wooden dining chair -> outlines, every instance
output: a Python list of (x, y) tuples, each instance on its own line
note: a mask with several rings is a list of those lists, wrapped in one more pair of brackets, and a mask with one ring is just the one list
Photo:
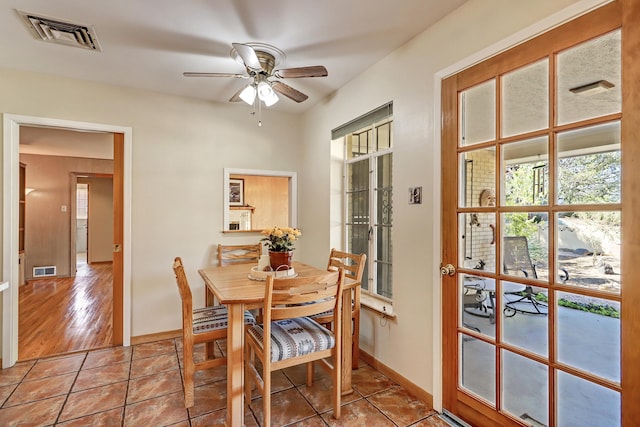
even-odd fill
[[(191, 290), (186, 276), (181, 258), (176, 256), (173, 267), (182, 303), (182, 330), (183, 350), (185, 409), (194, 406), (194, 376), (196, 371), (209, 369), (226, 364), (226, 357), (208, 358), (201, 362), (195, 362), (194, 357), (194, 346), (201, 343), (215, 343), (216, 340), (225, 339), (227, 335), (228, 315), (226, 306), (207, 307), (198, 309), (193, 309)], [(245, 311), (244, 318), (246, 326), (255, 324), (255, 320), (251, 312)]]
[(341, 321), (341, 295), (344, 282), (344, 273), (342, 269), (336, 272), (331, 272), (318, 276), (283, 279), (273, 279), (273, 275), (267, 278), (263, 308), (263, 323), (248, 328), (245, 335), (245, 400), (250, 405), (253, 383), (263, 397), (263, 426), (269, 427), (271, 418), (271, 372), (296, 365), (307, 364), (307, 387), (313, 384), (313, 362), (318, 361), (331, 375), (333, 384), (332, 397), (334, 418), (340, 418), (341, 393), (341, 328), (335, 328), (334, 333), (318, 323), (308, 316), (329, 310), (333, 311), (333, 323), (339, 325)]
[(262, 245), (258, 242), (257, 244), (243, 245), (226, 245), (218, 244), (217, 252), (219, 265), (222, 266), (238, 263), (257, 263), (262, 253)]
[[(258, 243), (257, 244), (241, 245), (226, 245), (218, 244), (217, 249), (217, 255), (218, 265), (223, 267), (234, 264), (249, 264), (254, 263), (257, 265), (259, 259), (262, 253), (262, 244)], [(214, 295), (205, 286), (205, 306), (212, 306), (217, 305)]]
[[(366, 261), (366, 254), (354, 254), (337, 250), (332, 247), (329, 258), (327, 269), (330, 271), (334, 271), (340, 268), (344, 269), (345, 276), (361, 282)], [(359, 342), (360, 320), (360, 310), (361, 286), (356, 286), (352, 291), (352, 369), (357, 369), (359, 361)], [(313, 317), (317, 322), (326, 326), (332, 329), (333, 313), (330, 311), (325, 313), (321, 313)]]

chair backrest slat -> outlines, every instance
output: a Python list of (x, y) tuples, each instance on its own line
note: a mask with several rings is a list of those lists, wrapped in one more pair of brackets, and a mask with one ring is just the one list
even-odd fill
[(265, 292), (265, 304), (264, 311), (265, 321), (299, 317), (315, 315), (333, 309), (339, 304), (338, 292), (341, 292), (344, 281), (344, 274), (343, 269), (335, 272), (330, 272), (319, 276), (283, 279), (275, 279), (270, 276), (267, 280)]
[(333, 247), (330, 253), (327, 270), (334, 271), (340, 268), (344, 268), (345, 276), (352, 279), (360, 281), (362, 277), (366, 261), (366, 254), (354, 254), (337, 250)]
[(262, 245), (258, 243), (259, 244), (245, 245), (225, 245), (219, 244), (217, 250), (218, 262), (220, 266), (222, 266), (239, 263), (257, 263), (262, 253)]

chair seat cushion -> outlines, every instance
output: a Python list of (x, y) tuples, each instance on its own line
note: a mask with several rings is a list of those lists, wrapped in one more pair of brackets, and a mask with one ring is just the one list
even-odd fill
[[(206, 307), (193, 310), (193, 333), (196, 334), (208, 332), (220, 329), (226, 329), (228, 325), (228, 312), (226, 306), (222, 305), (217, 305), (219, 306)], [(255, 325), (255, 317), (248, 311), (244, 311), (244, 321), (245, 325)]]
[[(335, 345), (335, 337), (330, 331), (308, 317), (300, 317), (302, 318), (287, 319), (271, 322), (271, 361), (275, 362), (312, 353), (333, 348)], [(255, 325), (248, 329), (248, 333), (256, 339), (261, 345), (263, 341), (263, 329), (262, 325)]]
[(329, 310), (327, 311), (309, 316), (310, 317), (314, 319), (317, 318), (321, 318), (331, 316), (333, 316), (333, 310)]

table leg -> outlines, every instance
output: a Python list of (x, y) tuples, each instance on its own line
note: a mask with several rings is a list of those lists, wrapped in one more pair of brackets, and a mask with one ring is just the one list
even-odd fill
[[(214, 305), (215, 301), (214, 295), (205, 284), (205, 307), (209, 307)], [(214, 351), (215, 345), (212, 341), (205, 344), (205, 355), (207, 359), (211, 359), (215, 358)]]
[(345, 289), (342, 294), (342, 353), (341, 380), (342, 384), (341, 389), (343, 395), (349, 394), (353, 392), (351, 380), (352, 374), (352, 321), (351, 306), (352, 304), (351, 289)]
[(227, 427), (244, 426), (244, 416), (243, 412), (244, 408), (243, 378), (244, 372), (243, 358), (244, 322), (244, 304), (229, 304), (228, 309), (229, 319), (227, 337)]

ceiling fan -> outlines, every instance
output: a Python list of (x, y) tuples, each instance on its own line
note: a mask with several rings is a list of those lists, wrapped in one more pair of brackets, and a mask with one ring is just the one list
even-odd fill
[(230, 54), (232, 58), (245, 67), (245, 73), (220, 73), (198, 72), (184, 72), (183, 75), (187, 77), (216, 77), (239, 78), (251, 78), (250, 82), (234, 94), (229, 101), (234, 102), (243, 101), (253, 106), (257, 96), (258, 100), (264, 102), (267, 107), (276, 103), (279, 99), (276, 92), (299, 103), (309, 99), (307, 95), (282, 82), (278, 79), (317, 77), (324, 77), (329, 74), (324, 66), (313, 66), (277, 69), (275, 67), (284, 61), (285, 55), (283, 51), (273, 46), (264, 43), (251, 42), (247, 43), (232, 43), (232, 48)]

